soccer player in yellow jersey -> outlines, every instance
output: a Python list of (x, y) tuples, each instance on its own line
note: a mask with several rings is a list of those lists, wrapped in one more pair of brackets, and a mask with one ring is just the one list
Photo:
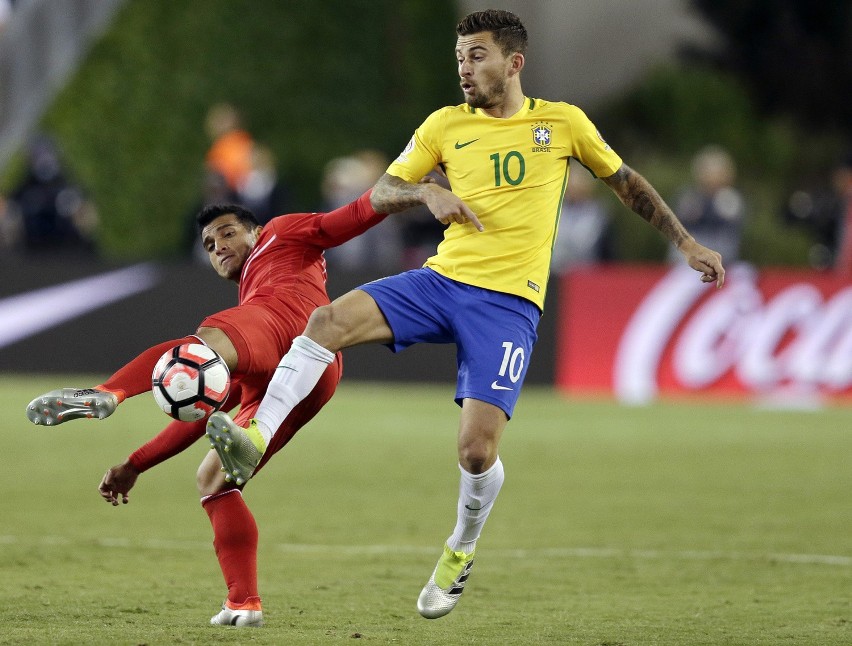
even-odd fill
[[(722, 286), (725, 273), (719, 254), (697, 243), (649, 183), (621, 161), (579, 107), (524, 96), (519, 78), (525, 63), (526, 30), (515, 14), (497, 9), (472, 13), (458, 24), (456, 54), (465, 103), (431, 113), (373, 189), (371, 200), (376, 211), (395, 212), (424, 203), (447, 228), (444, 239), (422, 268), (366, 284), (314, 311), (304, 332), (285, 355), (249, 428), (241, 429), (222, 413), (212, 415), (207, 431), (231, 477), (248, 479), (283, 418), (308, 394), (338, 350), (358, 344), (382, 343), (397, 351), (415, 343), (456, 343), (458, 355), (457, 403), (462, 407), (457, 446), (461, 478), (456, 523), (435, 569), (417, 600), (418, 611), (429, 619), (450, 613), (463, 591), (473, 563), (475, 544), (505, 478), (497, 447), (524, 380), (544, 302), (548, 272), (571, 156), (580, 161), (617, 194), (622, 202), (655, 227), (678, 248), (703, 281)], [(452, 191), (417, 181), (438, 165), (447, 175)]]

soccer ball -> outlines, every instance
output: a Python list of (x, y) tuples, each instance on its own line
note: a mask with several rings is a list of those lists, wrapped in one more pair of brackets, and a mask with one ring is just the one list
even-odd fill
[(164, 412), (177, 420), (189, 422), (204, 420), (223, 405), (228, 395), (230, 384), (230, 376), (229, 371), (222, 357), (206, 346), (198, 343), (189, 343), (177, 346), (164, 353), (155, 366), (152, 376), (152, 391), (155, 399)]

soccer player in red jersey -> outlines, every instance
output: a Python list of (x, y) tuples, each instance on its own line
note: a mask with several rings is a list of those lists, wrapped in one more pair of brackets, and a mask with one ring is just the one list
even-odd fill
[[(201, 341), (221, 355), (231, 372), (232, 384), (225, 410), (241, 405), (237, 419), (247, 424), (255, 412), (279, 362), (316, 307), (328, 304), (324, 250), (350, 240), (385, 218), (370, 206), (369, 192), (353, 202), (329, 213), (306, 213), (278, 216), (261, 228), (252, 212), (236, 205), (212, 205), (196, 216), (204, 247), (217, 274), (239, 285), (239, 305), (205, 318), (194, 335), (165, 342), (147, 349), (94, 389), (57, 389), (35, 399), (27, 406), (27, 417), (37, 425), (54, 425), (78, 418), (103, 418), (109, 416), (124, 399), (150, 390), (152, 370), (160, 355), (177, 345)], [(210, 619), (212, 624), (259, 626), (263, 624), (261, 602), (257, 585), (257, 525), (240, 492), (245, 482), (226, 482), (217, 451), (209, 451), (198, 469), (197, 483), (202, 505), (211, 520), (214, 536), (214, 548), (229, 591), (221, 611)], [(110, 504), (128, 503), (128, 493), (141, 473), (187, 448), (204, 434), (206, 421), (188, 422), (172, 421), (161, 433), (132, 453), (126, 461), (109, 469), (98, 486), (101, 496)], [(342, 365), (339, 353), (310, 394), (280, 427), (273, 444), (266, 451), (258, 469), (322, 408), (333, 394), (341, 376)]]

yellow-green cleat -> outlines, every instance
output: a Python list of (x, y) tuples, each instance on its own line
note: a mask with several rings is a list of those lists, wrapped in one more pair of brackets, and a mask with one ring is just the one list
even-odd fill
[(464, 589), (474, 562), (474, 553), (468, 554), (451, 550), (448, 545), (444, 545), (444, 551), (427, 583), (420, 593), (417, 603), (418, 610), (423, 617), (431, 619), (442, 617), (452, 611), (459, 599)]
[(246, 483), (252, 476), (266, 449), (266, 444), (256, 424), (255, 420), (251, 420), (249, 428), (238, 427), (227, 414), (222, 412), (216, 412), (211, 415), (207, 422), (206, 433), (212, 448), (216, 450), (222, 463), (226, 481), (235, 483), (240, 486)]

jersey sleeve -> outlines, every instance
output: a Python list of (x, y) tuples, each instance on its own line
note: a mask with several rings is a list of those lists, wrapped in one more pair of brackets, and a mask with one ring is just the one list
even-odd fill
[[(148, 442), (132, 453), (128, 458), (131, 464), (141, 473), (174, 456), (183, 451), (204, 435), (206, 427), (206, 420), (194, 422), (184, 422), (176, 420), (168, 424), (166, 428)], [(222, 410), (230, 410), (239, 404), (241, 391), (239, 385), (235, 383), (232, 387), (227, 400), (222, 406)]]
[(140, 447), (129, 456), (130, 463), (141, 473), (183, 451), (204, 435), (207, 421), (191, 422), (185, 422), (174, 420), (164, 430), (144, 445)]
[(323, 246), (330, 247), (339, 245), (363, 233), (386, 218), (387, 214), (377, 213), (372, 207), (370, 200), (371, 191), (367, 191), (361, 197), (347, 205), (325, 214), (320, 214), (320, 231), (323, 238)]
[(581, 109), (570, 105), (569, 121), (572, 132), (573, 149), (572, 156), (580, 162), (598, 178), (611, 176), (622, 166), (622, 160), (611, 148), (604, 139), (596, 127)]
[(417, 129), (405, 148), (391, 165), (387, 168), (387, 173), (411, 183), (417, 182), (434, 169), (442, 160), (440, 144), (443, 127), (443, 109), (431, 114)]
[(387, 214), (377, 213), (372, 207), (370, 200), (371, 191), (368, 191), (356, 200), (344, 206), (327, 213), (298, 214), (279, 216), (270, 222), (277, 236), (283, 240), (296, 239), (305, 244), (312, 245), (325, 249), (337, 246), (363, 233), (386, 218)]

